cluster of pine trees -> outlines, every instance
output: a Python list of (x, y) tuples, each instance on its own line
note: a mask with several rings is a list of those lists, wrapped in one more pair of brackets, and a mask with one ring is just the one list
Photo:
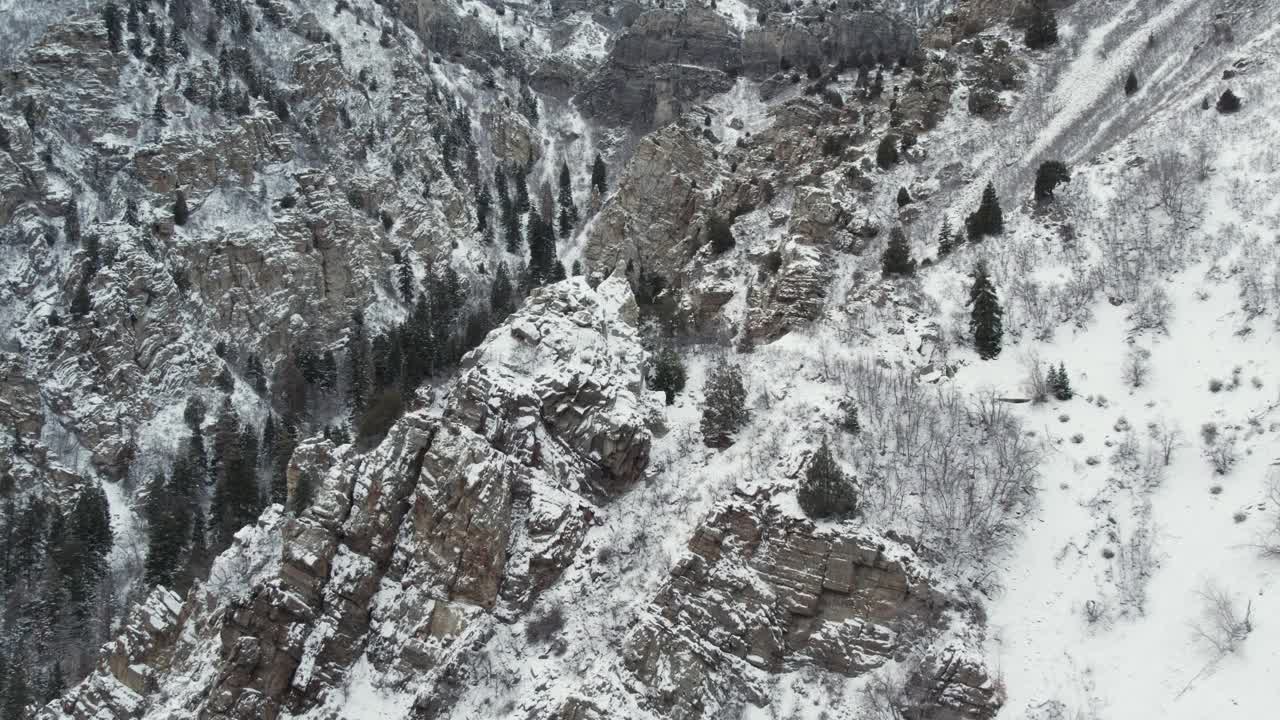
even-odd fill
[(108, 559), (114, 543), (106, 494), (94, 484), (67, 489), (67, 501), (60, 505), (35, 497), (7, 497), (0, 507), (0, 597), (6, 598), (0, 611), (0, 716), (20, 718), (29, 704), (46, 702), (64, 691), (68, 677), (81, 677), (92, 665), (97, 647), (109, 637), (113, 601)]

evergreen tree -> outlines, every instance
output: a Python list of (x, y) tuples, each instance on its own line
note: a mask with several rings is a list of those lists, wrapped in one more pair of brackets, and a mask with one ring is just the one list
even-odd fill
[(228, 398), (224, 403), (216, 432), (215, 451), (218, 458), (218, 469), (210, 516), (210, 526), (218, 549), (229, 547), (235, 533), (241, 528), (255, 521), (261, 508), (261, 499), (257, 481), (257, 434), (252, 425), (241, 424)]
[(62, 668), (61, 660), (57, 660), (50, 671), (43, 696), (42, 702), (46, 704), (52, 702), (58, 698), (65, 692), (66, 686), (65, 677)]
[(124, 219), (126, 223), (133, 227), (139, 227), (141, 223), (138, 203), (135, 198), (130, 197), (126, 201), (126, 205)]
[(529, 270), (532, 282), (536, 285), (543, 285), (555, 281), (557, 274), (556, 242), (552, 226), (543, 219), (541, 213), (531, 213), (529, 223)]
[(428, 294), (424, 292), (419, 294), (413, 309), (406, 321), (401, 333), (404, 388), (406, 394), (412, 394), (433, 371), (435, 359), (437, 354), (433, 340), (431, 315)]
[(856, 513), (857, 499), (854, 483), (846, 475), (833, 457), (827, 440), (824, 438), (821, 445), (811, 460), (797, 490), (797, 500), (806, 514), (815, 519), (831, 517), (847, 517)]
[(63, 226), (64, 236), (68, 243), (78, 246), (82, 243), (81, 229), (78, 206), (78, 201), (74, 196), (69, 203), (67, 211), (64, 217)]
[(320, 357), (316, 365), (316, 385), (324, 393), (331, 394), (337, 391), (339, 371), (336, 356), (332, 350), (328, 349)]
[(1024, 41), (1027, 47), (1034, 50), (1046, 48), (1058, 42), (1058, 31), (1056, 15), (1052, 9), (1047, 6), (1045, 0), (1034, 0), (1032, 4), (1028, 27), (1024, 35)]
[(559, 230), (561, 238), (568, 238), (579, 221), (579, 213), (573, 198), (572, 189), (572, 180), (567, 163), (562, 162), (559, 177), (559, 193), (558, 197), (559, 211)]
[(494, 184), (497, 192), (507, 251), (513, 253), (518, 252), (521, 240), (519, 216), (515, 209), (515, 205), (510, 195), (506, 178), (500, 167), (495, 172)]
[(496, 271), (493, 283), (490, 288), (490, 309), (494, 321), (499, 323), (506, 319), (515, 309), (514, 289), (506, 263), (500, 262)]
[(706, 231), (707, 239), (714, 254), (721, 254), (737, 245), (730, 223), (717, 214), (711, 214), (706, 223)]
[(190, 59), (190, 50), (182, 31), (176, 31), (170, 35), (170, 47), (175, 54), (184, 59)]
[(181, 574), (183, 579), (179, 582), (179, 587), (184, 589), (189, 587), (195, 579), (202, 579), (206, 577), (211, 563), (211, 559), (206, 537), (206, 520), (203, 512), (197, 504), (192, 510), (190, 525), (190, 539), (187, 562)]
[(76, 317), (81, 318), (88, 314), (92, 308), (92, 305), (86, 282), (82, 279), (77, 285), (71, 304), (70, 309), (71, 314)]
[(601, 157), (598, 153), (595, 157), (591, 170), (591, 185), (598, 191), (601, 196), (606, 195), (607, 187), (606, 167)]
[(899, 227), (894, 227), (890, 234), (890, 238), (882, 256), (882, 272), (884, 276), (897, 275), (910, 275), (914, 273), (916, 268), (916, 262), (911, 256), (910, 247), (903, 230)]
[(255, 354), (251, 354), (246, 364), (245, 371), (246, 380), (254, 389), (259, 395), (265, 395), (267, 388), (266, 375), (265, 368), (262, 363), (260, 358)]
[(11, 132), (2, 124), (0, 124), (0, 151), (11, 151)]
[(877, 165), (881, 168), (886, 170), (894, 166), (899, 162), (899, 158), (897, 146), (897, 139), (892, 135), (886, 135), (880, 142), (877, 148), (876, 159)]
[(433, 340), (432, 368), (438, 368), (450, 364), (457, 349), (456, 337), (453, 331), (460, 307), (460, 296), (457, 276), (449, 267), (442, 277), (433, 278), (428, 286), (431, 336)]
[(657, 355), (653, 372), (652, 387), (663, 392), (665, 396), (666, 405), (672, 405), (676, 394), (683, 390), (686, 382), (686, 372), (682, 359), (673, 348), (668, 347), (660, 351)]
[(938, 258), (947, 257), (956, 247), (955, 241), (949, 216), (944, 216), (943, 223), (939, 232), (938, 241)]
[(1071, 387), (1069, 377), (1063, 362), (1055, 369), (1051, 366), (1049, 372), (1048, 382), (1049, 388), (1055, 398), (1061, 401), (1066, 401), (1072, 399), (1074, 392)]
[(234, 391), (235, 383), (229, 367), (224, 362), (220, 371), (215, 380), (217, 387), (225, 394), (229, 395)]
[(186, 196), (184, 190), (178, 189), (175, 195), (174, 212), (174, 223), (179, 226), (185, 225), (189, 218), (189, 211)]
[(264, 422), (260, 447), (261, 464), (265, 467), (269, 468), (274, 465), (277, 442), (277, 435), (275, 415), (268, 411)]
[(746, 404), (746, 393), (739, 367), (721, 359), (709, 374), (704, 387), (704, 406), (700, 422), (700, 428), (704, 444), (709, 447), (723, 449), (733, 444), (735, 434), (750, 419)]
[(1138, 80), (1135, 72), (1131, 70), (1128, 75), (1124, 85), (1124, 91), (1126, 96), (1131, 96), (1136, 93), (1139, 88)]
[(979, 261), (973, 273), (974, 282), (970, 292), (971, 317), (970, 329), (974, 336), (975, 348), (981, 358), (987, 360), (997, 357), (1001, 350), (1003, 312), (1001, 308), (985, 262)]
[(847, 398), (843, 403), (843, 414), (840, 424), (841, 428), (847, 432), (856, 435), (861, 431), (861, 426), (859, 418), (858, 406), (851, 398)]
[(168, 9), (174, 25), (177, 34), (181, 34), (181, 31), (190, 27), (190, 7), (189, 0), (170, 0)]
[(897, 196), (897, 203), (900, 208), (910, 204), (914, 201), (905, 187), (900, 187)]
[(80, 618), (87, 617), (98, 588), (108, 569), (107, 558), (111, 550), (113, 539), (108, 505), (105, 494), (98, 485), (90, 485), (81, 488), (74, 504), (66, 515), (59, 518), (61, 527), (51, 530), (51, 537), (57, 539), (52, 558), (62, 574), (64, 586), (69, 595), (71, 613)]
[(295, 516), (299, 515), (310, 506), (313, 500), (315, 488), (310, 472), (304, 472), (299, 473), (293, 489), (293, 493), (289, 500), (289, 509)]
[(109, 2), (102, 8), (102, 17), (107, 30), (108, 45), (110, 50), (114, 53), (120, 52), (123, 46), (122, 39), (121, 15), (119, 7), (113, 2)]
[(978, 209), (967, 218), (966, 225), (970, 242), (979, 242), (986, 236), (1003, 234), (1003, 215), (993, 183), (989, 182), (984, 190), (981, 202)]
[(148, 60), (149, 63), (156, 71), (161, 76), (165, 75), (168, 67), (167, 42), (167, 37), (163, 28), (158, 28), (155, 34), (154, 40)]
[(390, 389), (374, 397), (356, 425), (356, 441), (359, 447), (366, 449), (373, 447), (384, 437), (395, 421), (403, 412), (403, 401), (400, 393)]
[(514, 176), (515, 192), (514, 208), (517, 214), (524, 214), (529, 212), (531, 208), (527, 179), (527, 171), (523, 168), (518, 168)]
[(148, 524), (148, 545), (144, 563), (144, 583), (150, 587), (159, 585), (173, 589), (175, 577), (180, 565), (190, 519), (189, 508), (184, 507), (180, 495), (175, 489), (173, 482), (157, 474), (153, 479), (144, 506), (144, 516)]
[(88, 263), (88, 267), (86, 271), (86, 280), (92, 278), (101, 267), (101, 256), (100, 241), (97, 233), (91, 232), (83, 236), (83, 245)]
[(135, 35), (139, 33), (141, 27), (140, 18), (140, 13), (142, 4), (142, 0), (130, 0), (127, 13), (127, 21), (126, 26), (130, 33)]
[(153, 111), (153, 118), (157, 125), (163, 126), (167, 123), (168, 113), (163, 103), (163, 98), (162, 94), (157, 94)]
[(407, 305), (413, 303), (413, 286), (414, 274), (408, 260), (407, 255), (401, 257), (398, 267), (398, 284), (401, 297), (403, 302)]
[(489, 227), (489, 216), (491, 212), (492, 196), (488, 185), (484, 183), (476, 199), (477, 211), (477, 231), (483, 235), (487, 234)]
[(1034, 188), (1034, 198), (1041, 204), (1051, 202), (1054, 198), (1054, 191), (1058, 184), (1070, 181), (1070, 172), (1064, 162), (1053, 160), (1042, 162), (1037, 172)]
[(192, 395), (188, 399), (184, 407), (184, 411), (183, 418), (185, 423), (192, 433), (199, 435), (207, 410), (205, 404), (198, 396)]
[(28, 684), (26, 664), (18, 660), (15, 652), (15, 662), (10, 666), (3, 706), (3, 717), (7, 719), (20, 720), (26, 717), (26, 711), (31, 702), (30, 688)]
[(1221, 95), (1216, 106), (1218, 112), (1224, 114), (1229, 114), (1237, 112), (1241, 107), (1241, 102), (1231, 89), (1227, 89)]
[(366, 408), (370, 395), (370, 373), (368, 340), (362, 310), (356, 310), (353, 314), (348, 346), (348, 385), (353, 418), (360, 418)]

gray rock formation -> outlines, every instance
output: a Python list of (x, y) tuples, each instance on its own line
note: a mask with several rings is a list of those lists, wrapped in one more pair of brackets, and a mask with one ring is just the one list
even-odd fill
[[(202, 718), (272, 718), (311, 707), (339, 687), (357, 659), (370, 663), (382, 684), (412, 683), (423, 711), (445, 709), (458, 668), (499, 622), (514, 619), (573, 561), (603, 493), (624, 491), (647, 465), (653, 399), (643, 389), (636, 310), (625, 278), (610, 278), (593, 290), (580, 278), (544, 288), (467, 359), (469, 369), (456, 381), (442, 417), (421, 410), (401, 418), (378, 447), (365, 456), (322, 440), (303, 443), (294, 454), (289, 472), (293, 488), (302, 475), (324, 479), (314, 503), (297, 517), (281, 517), (277, 506), (263, 515), (258, 535), (278, 538), (276, 546), (253, 550), (249, 533), (216, 564), (209, 584), (193, 590), (179, 613), (175, 597), (157, 589), (159, 619), (135, 618), (101, 668), (62, 703), (62, 712), (81, 719), (106, 711), (122, 718), (151, 716), (172, 699), (160, 687), (179, 683), (176, 673), (188, 670), (168, 658), (196, 658), (200, 644), (214, 642), (217, 652), (188, 697)], [(239, 557), (263, 557), (257, 572), (234, 571)], [(212, 587), (223, 581), (248, 590), (221, 598)]]
[(742, 692), (748, 701), (762, 702), (764, 690), (753, 669), (776, 673), (810, 665), (853, 676), (875, 668), (906, 649), (938, 621), (947, 597), (930, 586), (927, 572), (908, 550), (887, 551), (884, 540), (868, 536), (816, 530), (811, 524), (783, 518), (766, 505), (729, 504), (705, 520), (689, 543), (690, 554), (674, 566), (670, 577), (624, 642), (624, 663), (664, 715), (674, 718), (704, 717)]
[(616, 40), (606, 61), (576, 97), (586, 114), (609, 123), (646, 129), (664, 125), (709, 96), (729, 89), (740, 74), (759, 81), (788, 67), (804, 68), (810, 63), (855, 65), (865, 57), (890, 62), (913, 54), (918, 44), (914, 29), (893, 15), (856, 9), (853, 3), (841, 2), (833, 12), (803, 17), (771, 13), (764, 26), (750, 27), (744, 31), (731, 25), (723, 14), (694, 3), (680, 9), (653, 9), (639, 16)]

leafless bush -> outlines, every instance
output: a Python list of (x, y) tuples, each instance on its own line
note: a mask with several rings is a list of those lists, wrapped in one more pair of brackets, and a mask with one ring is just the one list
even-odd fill
[(1196, 179), (1201, 182), (1207, 180), (1213, 169), (1214, 147), (1206, 137), (1202, 136), (1197, 138), (1193, 147), (1192, 164)]
[(1133, 331), (1150, 330), (1167, 333), (1167, 324), (1172, 313), (1173, 304), (1169, 297), (1167, 292), (1162, 285), (1147, 285), (1140, 293), (1129, 316)]
[(1145, 523), (1139, 525), (1127, 541), (1119, 542), (1114, 571), (1113, 579), (1122, 602), (1133, 607), (1140, 613), (1144, 611), (1145, 605), (1147, 583), (1156, 565), (1151, 534)]
[(954, 569), (981, 558), (1012, 537), (1012, 517), (1033, 489), (1040, 457), (1039, 443), (1027, 435), (1006, 404), (987, 391), (974, 400), (948, 389), (929, 389), (907, 373), (888, 371), (866, 364), (852, 364), (840, 371), (846, 383), (846, 395), (868, 412), (863, 413), (863, 433), (846, 436), (847, 453), (854, 456), (865, 489), (864, 504), (867, 514), (878, 522), (906, 521), (905, 528), (933, 547), (943, 548)]
[(1174, 151), (1165, 151), (1149, 164), (1149, 181), (1157, 201), (1179, 225), (1184, 221), (1187, 207), (1192, 198), (1192, 169), (1184, 156)]
[(1164, 466), (1169, 466), (1175, 449), (1181, 445), (1181, 433), (1178, 429), (1170, 427), (1163, 421), (1158, 424), (1154, 423), (1148, 427), (1152, 440), (1156, 447)]
[(904, 720), (905, 716), (902, 709), (906, 704), (905, 675), (892, 669), (885, 669), (871, 675), (861, 689), (862, 701), (862, 708), (866, 713), (860, 717), (865, 717), (869, 720)]
[(1215, 471), (1219, 476), (1228, 474), (1237, 461), (1238, 457), (1235, 435), (1229, 435), (1210, 445), (1206, 449), (1206, 455)]
[(1136, 471), (1139, 466), (1140, 452), (1137, 440), (1130, 434), (1126, 433), (1117, 444), (1110, 460), (1118, 469), (1128, 472)]
[(1268, 484), (1268, 500), (1270, 505), (1271, 521), (1272, 526), (1265, 534), (1260, 544), (1260, 548), (1264, 557), (1280, 558), (1280, 466), (1271, 472)]
[(1128, 351), (1122, 370), (1125, 381), (1132, 387), (1136, 388), (1144, 386), (1150, 373), (1150, 366), (1149, 359), (1151, 351), (1135, 346)]
[(1235, 599), (1227, 591), (1209, 582), (1198, 594), (1203, 604), (1203, 616), (1200, 622), (1193, 625), (1193, 635), (1212, 650), (1219, 658), (1237, 650), (1253, 629), (1251, 618), (1252, 609), (1251, 600), (1241, 612)]
[(1025, 390), (1035, 404), (1043, 403), (1047, 401), (1050, 391), (1047, 380), (1047, 374), (1039, 355), (1033, 352), (1027, 355), (1024, 361), (1024, 366), (1028, 375), (1025, 382)]

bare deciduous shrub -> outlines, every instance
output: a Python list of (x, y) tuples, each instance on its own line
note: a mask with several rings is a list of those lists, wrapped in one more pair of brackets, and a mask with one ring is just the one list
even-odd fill
[(866, 714), (862, 716), (872, 720), (904, 720), (905, 716), (903, 710), (907, 703), (905, 684), (905, 674), (892, 669), (884, 669), (873, 674), (861, 688), (862, 708)]
[(1150, 373), (1150, 351), (1134, 345), (1127, 354), (1122, 370), (1125, 381), (1132, 387), (1136, 388), (1144, 386)]
[(1025, 385), (1025, 390), (1033, 402), (1039, 404), (1047, 401), (1050, 391), (1047, 380), (1047, 372), (1038, 354), (1033, 352), (1028, 354), (1024, 360), (1024, 364), (1027, 374)]
[(1236, 463), (1238, 458), (1235, 435), (1225, 437), (1206, 448), (1206, 454), (1215, 472), (1219, 475), (1226, 475)]
[(1251, 600), (1247, 603), (1242, 612), (1237, 601), (1225, 590), (1212, 583), (1207, 583), (1198, 595), (1203, 605), (1203, 616), (1201, 621), (1193, 625), (1193, 635), (1214, 652), (1217, 657), (1222, 657), (1237, 650), (1253, 629), (1251, 615), (1252, 611)]
[(1170, 465), (1174, 450), (1181, 445), (1181, 433), (1178, 429), (1170, 427), (1162, 420), (1159, 424), (1153, 423), (1149, 425), (1150, 436), (1159, 454), (1162, 463), (1166, 467)]
[(1149, 515), (1144, 513), (1137, 526), (1126, 540), (1116, 531), (1117, 548), (1115, 561), (1112, 567), (1112, 577), (1121, 603), (1134, 608), (1140, 613), (1144, 612), (1148, 581), (1157, 564), (1154, 553), (1152, 533), (1149, 527)]
[(887, 371), (864, 362), (850, 362), (836, 371), (844, 377), (847, 397), (863, 408), (876, 408), (861, 417), (862, 433), (842, 436), (849, 456), (864, 481), (863, 513), (879, 523), (897, 523), (931, 547), (947, 549), (945, 555), (951, 568), (966, 567), (1013, 538), (1013, 517), (1033, 491), (1040, 458), (1040, 440), (1026, 433), (1017, 419), (994, 393), (984, 392), (974, 399), (945, 388), (930, 389), (905, 372)]
[(1260, 541), (1260, 549), (1264, 557), (1280, 558), (1280, 468), (1276, 468), (1270, 474), (1268, 482), (1268, 500), (1270, 507), (1270, 516), (1271, 526)]
[(1160, 285), (1147, 285), (1141, 291), (1129, 317), (1133, 331), (1150, 330), (1167, 333), (1167, 325), (1172, 313), (1173, 303), (1164, 287)]
[(1193, 172), (1185, 157), (1174, 151), (1167, 151), (1160, 154), (1149, 166), (1149, 178), (1152, 189), (1158, 202), (1175, 221), (1180, 223), (1185, 219), (1187, 207), (1191, 200)]

